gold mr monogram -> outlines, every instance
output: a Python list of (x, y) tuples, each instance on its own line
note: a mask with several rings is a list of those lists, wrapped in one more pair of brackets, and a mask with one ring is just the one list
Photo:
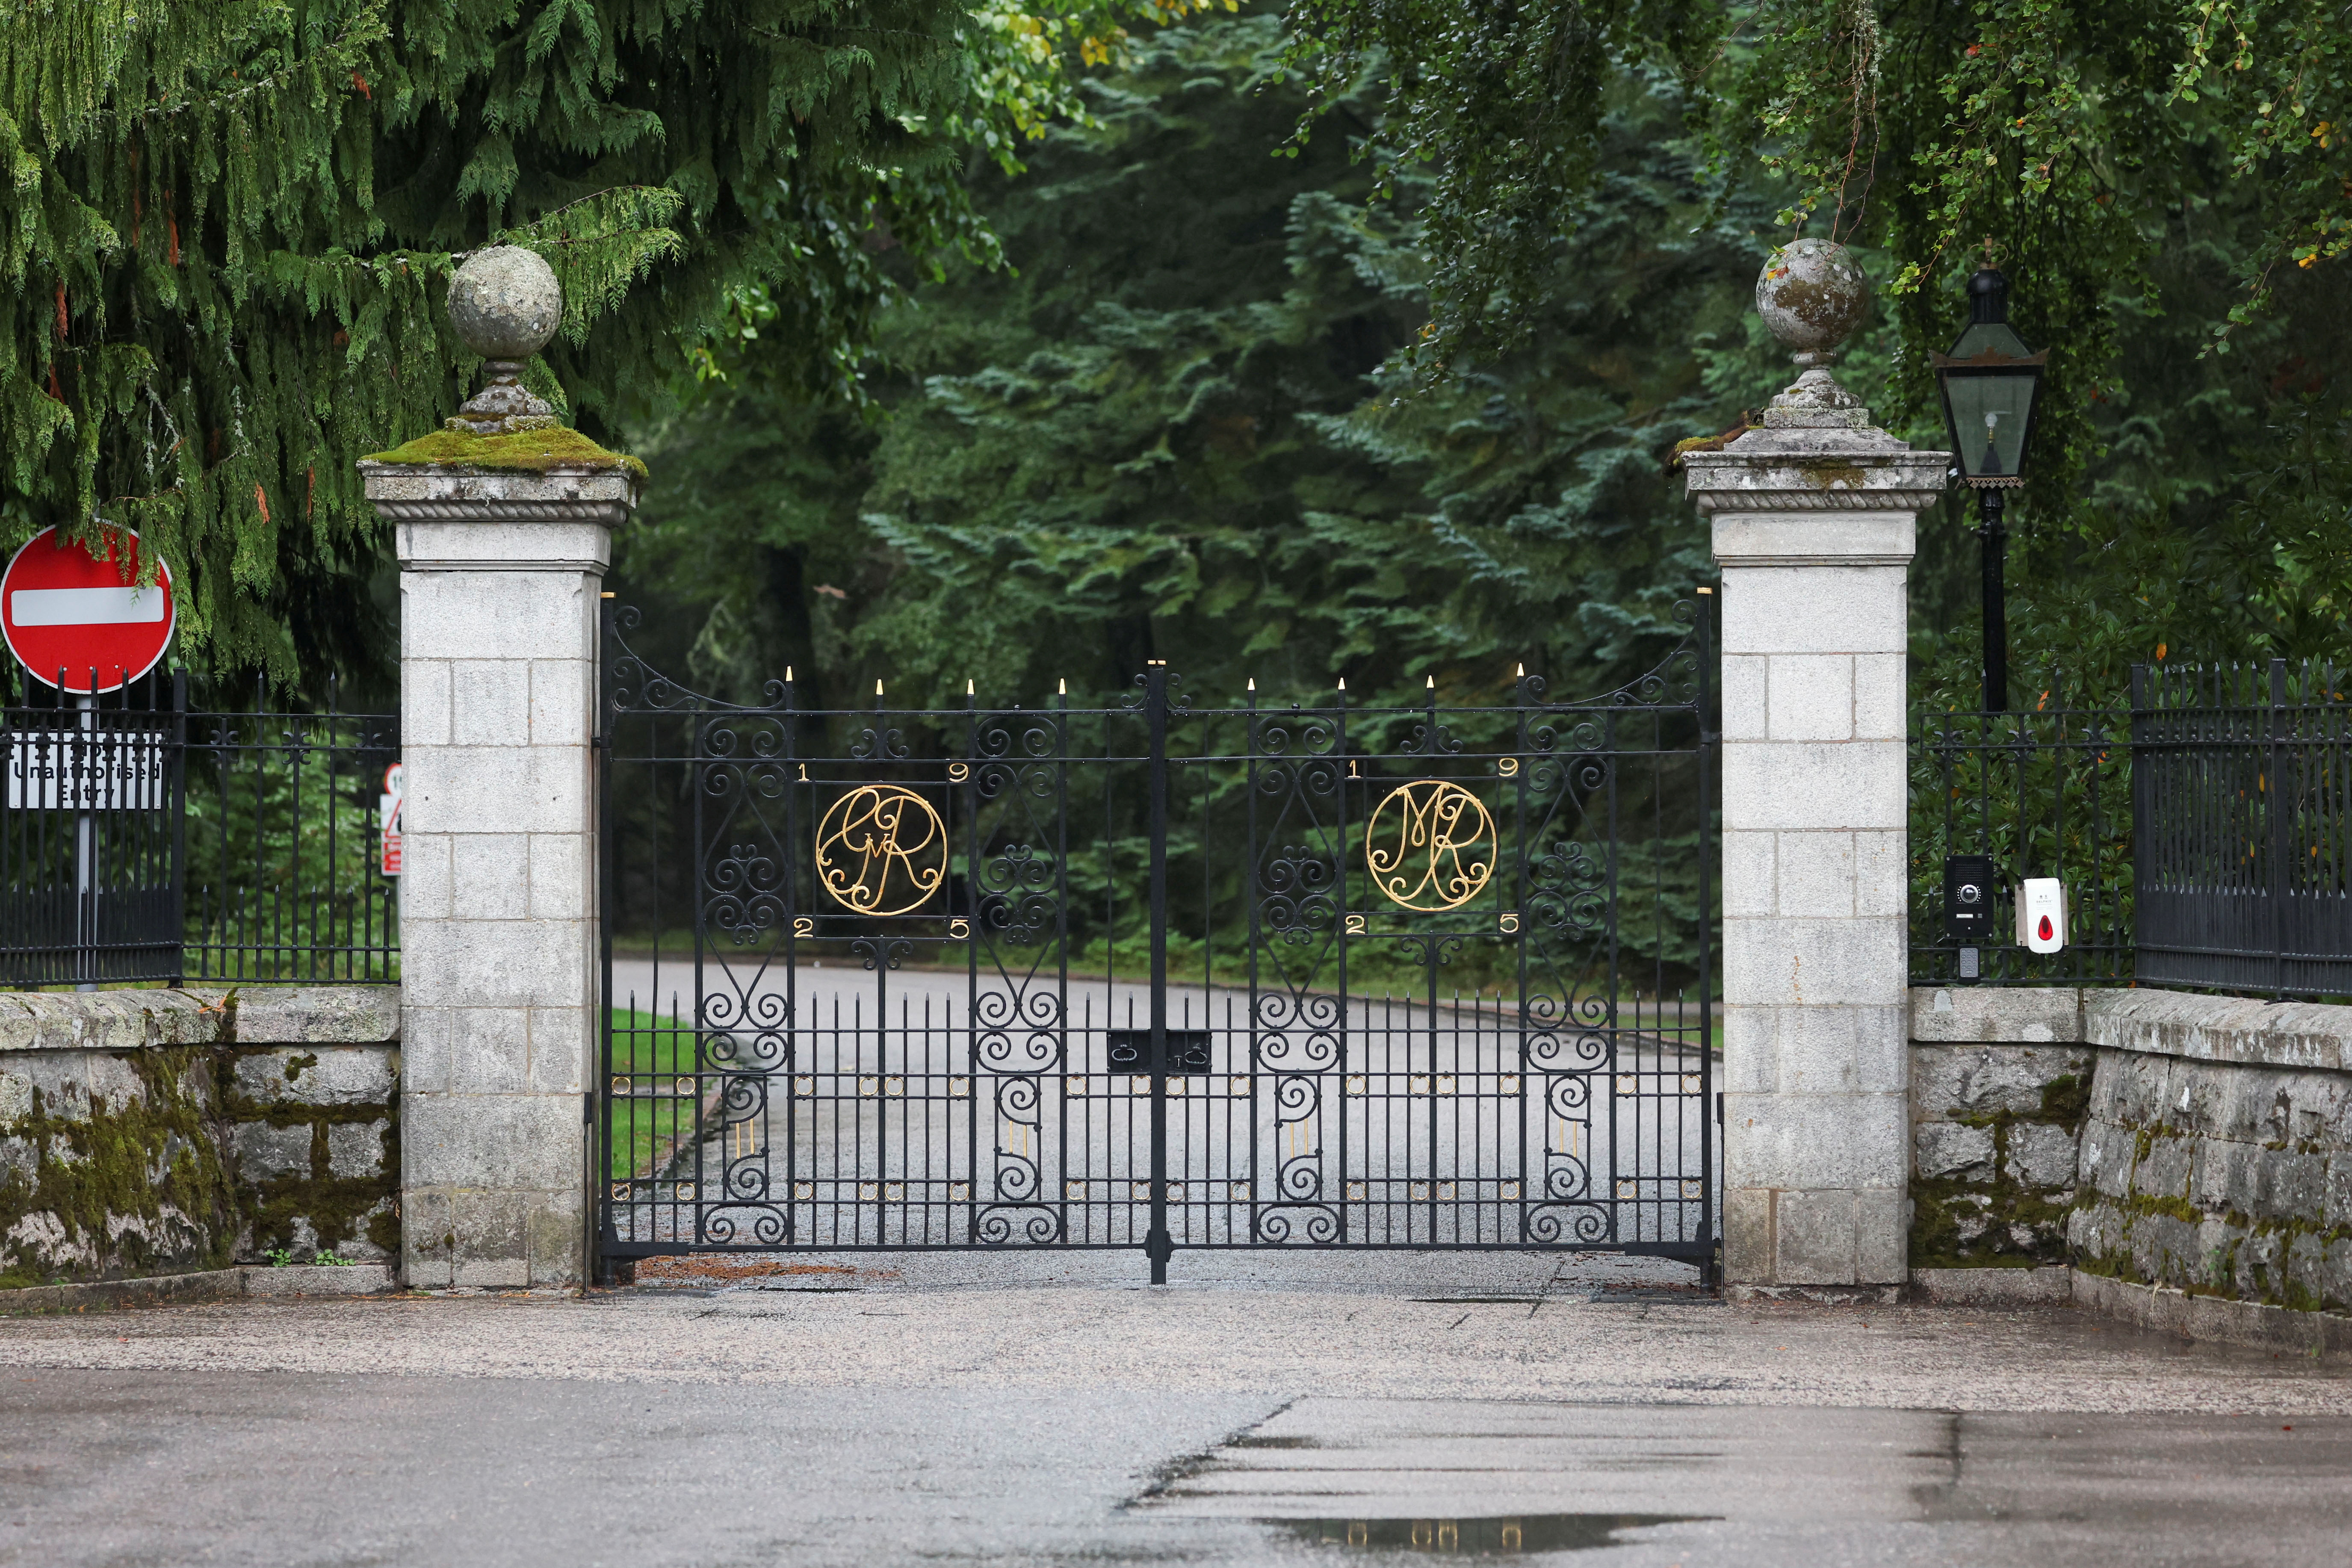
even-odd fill
[(1486, 808), (1469, 790), (1447, 780), (1420, 780), (1399, 786), (1383, 798), (1373, 812), (1366, 830), (1366, 864), (1378, 889), (1391, 901), (1409, 910), (1437, 912), (1461, 907), (1486, 888), (1496, 864), (1496, 826)]
[(857, 913), (879, 916), (899, 915), (920, 906), (940, 886), (946, 871), (947, 847), (943, 821), (928, 802), (909, 789), (887, 785), (864, 785), (843, 795), (824, 813), (816, 834), (815, 866), (822, 884), (835, 900)]

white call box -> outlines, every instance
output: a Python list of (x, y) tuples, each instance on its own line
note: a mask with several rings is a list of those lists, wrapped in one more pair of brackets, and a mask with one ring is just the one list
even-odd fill
[(2025, 879), (2019, 889), (2015, 903), (2018, 942), (2034, 953), (2056, 953), (2064, 948), (2067, 930), (2065, 889), (2058, 879)]

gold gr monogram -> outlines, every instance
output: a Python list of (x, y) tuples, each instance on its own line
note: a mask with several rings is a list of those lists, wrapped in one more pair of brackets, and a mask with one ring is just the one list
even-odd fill
[(946, 871), (947, 847), (943, 821), (928, 802), (910, 790), (892, 785), (865, 785), (852, 790), (835, 802), (818, 824), (814, 864), (824, 887), (836, 900), (858, 913), (879, 916), (901, 914), (919, 907), (940, 887)]
[(1382, 896), (1403, 908), (1427, 912), (1457, 909), (1476, 896), (1489, 882), (1496, 861), (1496, 826), (1486, 808), (1470, 791), (1450, 781), (1420, 779), (1390, 792), (1374, 810), (1366, 830), (1366, 866)]

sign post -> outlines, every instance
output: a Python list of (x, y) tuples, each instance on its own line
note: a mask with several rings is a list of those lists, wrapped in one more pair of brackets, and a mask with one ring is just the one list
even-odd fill
[(18, 550), (0, 576), (0, 636), (34, 679), (76, 699), (79, 713), (78, 747), (50, 742), (50, 772), (36, 776), (37, 742), (28, 736), (10, 737), (10, 804), (61, 804), (60, 785), (77, 807), (75, 841), (76, 940), (80, 954), (80, 991), (97, 989), (98, 895), (100, 884), (94, 810), (156, 801), (156, 793), (121, 772), (137, 766), (138, 748), (118, 757), (98, 733), (96, 700), (141, 678), (161, 661), (177, 621), (170, 573), (157, 558), (152, 584), (145, 584), (137, 535), (123, 530), (113, 533), (102, 558), (52, 527), (40, 531)]

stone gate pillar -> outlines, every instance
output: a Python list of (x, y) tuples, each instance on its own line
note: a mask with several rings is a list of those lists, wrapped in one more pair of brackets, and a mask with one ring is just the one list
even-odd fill
[(1714, 553), (1721, 567), (1724, 1238), (1727, 1281), (1734, 1289), (1791, 1287), (1809, 1293), (1898, 1286), (1907, 1279), (1906, 582), (1917, 514), (1940, 494), (1949, 454), (1915, 449), (1878, 429), (1827, 368), (1868, 309), (1867, 280), (1842, 247), (1801, 239), (1773, 257), (1758, 283), (1758, 309), (1803, 371), (1753, 428), (1722, 448), (1687, 454), (1688, 492), (1712, 523)]
[(487, 384), (442, 430), (360, 465), (376, 513), (395, 525), (402, 590), (403, 850), (402, 1266), (408, 1285), (513, 1287), (581, 1283), (585, 1270), (586, 1114), (599, 1005), (593, 734), (600, 595), (612, 530), (636, 504), (642, 469), (565, 428), (520, 383), (520, 365), (553, 335), (562, 297), (548, 266), (527, 249), (498, 247), (475, 254), (452, 279), (449, 313), (468, 344), (488, 360)]

